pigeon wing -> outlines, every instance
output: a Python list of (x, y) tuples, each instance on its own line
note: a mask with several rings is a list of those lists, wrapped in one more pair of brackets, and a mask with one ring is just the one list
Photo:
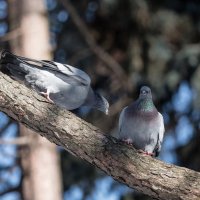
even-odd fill
[(46, 70), (52, 73), (59, 78), (63, 80), (63, 81), (73, 85), (90, 85), (90, 83), (91, 81), (89, 76), (84, 72), (83, 71), (69, 65), (59, 63), (51, 61), (42, 60), (38, 60), (12, 55), (14, 56), (25, 65), (29, 65), (33, 67), (37, 68), (41, 70)]
[(158, 137), (156, 146), (154, 150), (155, 154), (155, 156), (158, 156), (160, 152), (162, 143), (163, 142), (164, 132), (165, 132), (164, 123), (163, 116), (159, 113), (158, 112), (158, 116), (159, 120), (158, 118), (159, 124)]
[(119, 119), (119, 134), (121, 132), (122, 126), (124, 122), (124, 119), (125, 115), (124, 117), (125, 110), (128, 108), (126, 107), (121, 111)]

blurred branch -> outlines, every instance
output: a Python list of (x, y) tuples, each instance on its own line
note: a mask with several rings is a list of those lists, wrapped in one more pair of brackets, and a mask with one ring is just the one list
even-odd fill
[(131, 86), (128, 80), (129, 80), (128, 76), (127, 76), (122, 67), (119, 63), (112, 58), (112, 56), (111, 56), (99, 46), (97, 44), (93, 36), (83, 21), (78, 14), (76, 10), (70, 2), (69, 0), (59, 0), (66, 9), (70, 15), (74, 23), (79, 31), (82, 35), (92, 51), (97, 55), (96, 56), (106, 64), (116, 75), (125, 89), (129, 91), (131, 88)]
[(87, 48), (89, 49), (84, 49), (86, 48), (82, 49), (79, 51), (78, 51), (72, 56), (68, 59), (68, 62), (73, 65), (74, 63), (78, 61), (83, 59), (92, 55), (91, 49)]
[(0, 139), (0, 145), (27, 145), (31, 142), (30, 141), (28, 137), (17, 137), (19, 138), (11, 139)]
[(6, 189), (1, 192), (0, 191), (0, 196), (2, 196), (8, 193), (14, 192), (18, 192), (20, 189), (20, 187), (14, 187)]
[(0, 128), (0, 138), (3, 134), (4, 132), (5, 134), (6, 129), (14, 122), (10, 119), (9, 118), (7, 123), (3, 125), (4, 126)]
[(21, 28), (17, 28), (17, 29), (11, 31), (5, 34), (4, 36), (0, 37), (0, 42), (5, 42), (15, 39), (21, 35)]
[(50, 141), (65, 148), (66, 150), (79, 157), (96, 166), (118, 181), (138, 190), (143, 193), (158, 199), (168, 200), (169, 199), (178, 199), (183, 200), (200, 199), (200, 173), (181, 167), (164, 163), (151, 157), (140, 154), (132, 147), (119, 143), (115, 139), (104, 134), (97, 128), (72, 114), (72, 113), (63, 109), (59, 109), (57, 106), (37, 100), (44, 98), (15, 81), (0, 72), (0, 110), (6, 113), (11, 117), (45, 137)]
[[(0, 169), (1, 174), (8, 173), (12, 176), (12, 174), (11, 173), (18, 167), (16, 161), (13, 165), (9, 166), (1, 166)], [(0, 176), (0, 182), (1, 186), (2, 184), (6, 185), (9, 185), (9, 179), (2, 176)]]

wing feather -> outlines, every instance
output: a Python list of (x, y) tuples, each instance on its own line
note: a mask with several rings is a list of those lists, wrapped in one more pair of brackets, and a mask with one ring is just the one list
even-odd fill
[(20, 62), (25, 65), (28, 65), (32, 67), (37, 68), (41, 70), (46, 70), (52, 73), (59, 78), (66, 82), (70, 84), (77, 85), (90, 85), (90, 83), (91, 81), (89, 76), (83, 71), (69, 65), (59, 63), (51, 61), (41, 60), (32, 59), (20, 56), (17, 56), (9, 52), (8, 53), (13, 56)]
[(121, 132), (121, 129), (123, 124), (124, 118), (124, 114), (127, 107), (125, 107), (121, 112), (119, 118), (119, 132)]
[(159, 154), (161, 149), (161, 148), (163, 140), (165, 130), (164, 126), (164, 122), (163, 117), (161, 114), (161, 113), (158, 112), (159, 116), (159, 127), (158, 134), (157, 143), (154, 150), (156, 158)]
[(160, 125), (159, 130), (159, 140), (161, 144), (163, 142), (164, 132), (165, 132), (164, 123), (163, 117), (161, 113), (157, 113), (159, 114)]

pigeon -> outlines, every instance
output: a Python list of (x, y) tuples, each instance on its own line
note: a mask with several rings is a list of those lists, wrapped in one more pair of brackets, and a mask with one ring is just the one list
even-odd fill
[(138, 99), (134, 102), (128, 106), (124, 108), (120, 114), (119, 120), (119, 124), (118, 139), (128, 144), (132, 145), (142, 153), (153, 156), (158, 156), (160, 152), (164, 134), (165, 129), (164, 124), (163, 116), (158, 112), (153, 102), (150, 88), (146, 86), (142, 86), (140, 90), (140, 94)]
[(97, 109), (107, 114), (108, 114), (109, 103), (103, 96), (93, 90), (90, 85), (91, 84), (91, 80), (87, 73), (81, 70), (69, 65), (51, 61), (43, 60), (37, 60), (19, 56), (13, 54), (6, 50), (3, 50), (1, 53), (0, 65), (1, 71), (7, 72), (15, 79), (23, 83), (28, 87), (32, 88), (40, 94), (46, 97), (50, 102), (68, 110), (72, 110), (78, 108), (82, 106), (86, 106)]

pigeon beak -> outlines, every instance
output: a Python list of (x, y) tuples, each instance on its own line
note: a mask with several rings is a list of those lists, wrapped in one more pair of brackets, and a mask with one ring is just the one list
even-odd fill
[(104, 112), (107, 116), (109, 112), (108, 113), (108, 109), (107, 108)]
[(140, 92), (143, 94), (147, 94), (147, 91), (143, 90)]

